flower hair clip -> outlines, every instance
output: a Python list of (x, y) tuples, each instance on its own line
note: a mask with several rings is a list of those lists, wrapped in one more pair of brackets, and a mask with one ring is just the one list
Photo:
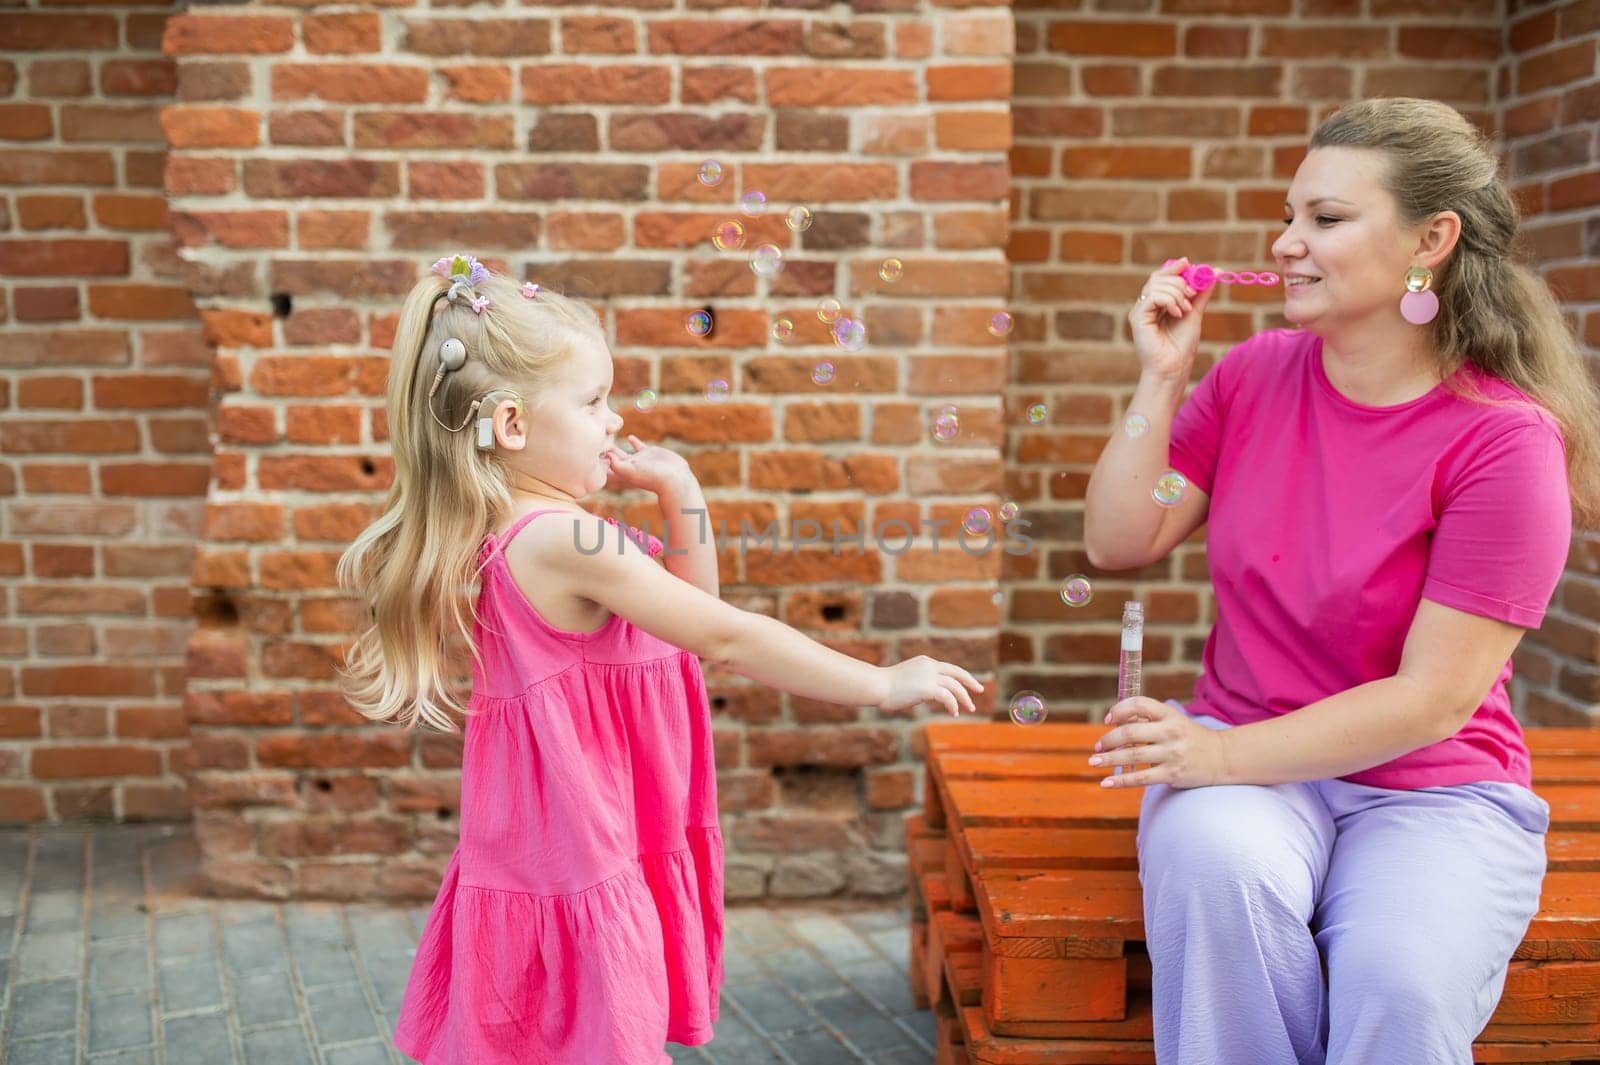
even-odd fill
[(535, 299), (541, 291), (540, 287), (537, 283), (527, 282), (521, 287), (521, 294), (528, 299)]
[(432, 266), (432, 272), (444, 278), (471, 286), (475, 286), (489, 279), (489, 271), (474, 256), (458, 254), (454, 256), (441, 257)]
[(484, 310), (491, 306), (491, 301), (489, 297), (485, 296), (473, 297), (470, 304), (471, 308), (475, 314), (481, 315)]

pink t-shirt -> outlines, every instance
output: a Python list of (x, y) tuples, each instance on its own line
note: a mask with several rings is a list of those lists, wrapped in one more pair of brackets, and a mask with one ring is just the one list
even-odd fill
[[(1298, 330), (1269, 330), (1236, 346), (1206, 374), (1175, 417), (1169, 454), (1170, 465), (1210, 495), (1207, 552), (1218, 615), (1204, 648), (1203, 671), (1188, 710), (1238, 725), (1270, 718), (1397, 671), (1405, 638), (1421, 598), (1528, 629), (1538, 627), (1564, 566), (1571, 538), (1570, 498), (1562, 443), (1556, 421), (1508, 383), (1466, 366), (1486, 397), (1513, 406), (1488, 406), (1459, 398), (1441, 386), (1414, 401), (1387, 407), (1366, 406), (1340, 395), (1325, 375), (1321, 337)], [(1530, 784), (1530, 759), (1505, 688), (1512, 671), (1509, 659), (1478, 710), (1454, 736), (1343, 779), (1386, 788), (1407, 789), (1482, 781)]]

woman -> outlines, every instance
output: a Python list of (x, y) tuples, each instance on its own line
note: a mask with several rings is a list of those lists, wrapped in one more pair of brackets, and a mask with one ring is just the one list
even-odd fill
[(1153, 273), (1129, 316), (1142, 371), (1125, 428), (1108, 442), (1088, 486), (1085, 537), (1090, 560), (1103, 569), (1137, 568), (1162, 558), (1204, 522), (1218, 613), (1189, 706), (1138, 698), (1114, 706), (1093, 763), (1122, 769), (1109, 786), (1145, 786), (1138, 844), (1154, 993), (1156, 1054), (1162, 1065), (1471, 1062), (1471, 1045), (1500, 999), (1509, 960), (1539, 905), (1549, 807), (1530, 790), (1530, 758), (1506, 696), (1511, 654), (1525, 630), (1537, 627), (1566, 562), (1573, 517), (1594, 525), (1600, 478), (1600, 401), (1554, 300), (1540, 280), (1509, 257), (1518, 218), (1488, 144), (1458, 112), (1429, 100), (1385, 99), (1347, 105), (1318, 129), (1289, 189), (1284, 229), (1271, 248), (1286, 281), (1284, 317), (1298, 329), (1266, 331), (1233, 348), (1183, 401), (1209, 291), (1198, 293), (1181, 278), (1182, 259)]

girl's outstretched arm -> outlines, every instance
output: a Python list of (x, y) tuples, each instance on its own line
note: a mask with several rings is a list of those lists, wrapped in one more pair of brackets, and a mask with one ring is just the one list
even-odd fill
[(920, 655), (889, 667), (877, 667), (833, 650), (773, 618), (739, 609), (662, 569), (622, 530), (593, 516), (575, 515), (574, 536), (548, 536), (537, 539), (528, 559), (536, 569), (527, 579), (557, 586), (563, 592), (596, 602), (648, 633), (740, 675), (790, 693), (842, 705), (870, 705), (893, 711), (932, 701), (954, 714), (976, 710), (971, 696), (983, 686), (964, 668)]

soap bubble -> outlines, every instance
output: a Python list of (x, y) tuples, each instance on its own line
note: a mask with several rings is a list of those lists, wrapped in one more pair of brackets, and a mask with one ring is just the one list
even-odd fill
[(1019, 505), (1013, 501), (1006, 501), (1001, 506), (998, 511), (1000, 519), (1005, 522), (1009, 522), (1013, 520), (1017, 517), (1020, 510)]
[(780, 342), (788, 340), (794, 333), (794, 322), (786, 316), (776, 319), (772, 326), (772, 336)]
[(744, 225), (736, 220), (726, 220), (717, 225), (713, 233), (713, 243), (720, 250), (727, 251), (737, 249), (743, 245), (745, 236)]
[(835, 370), (834, 365), (830, 362), (825, 361), (817, 363), (813, 370), (812, 377), (814, 383), (821, 385), (829, 384), (834, 380)]
[(709, 187), (718, 185), (723, 177), (723, 168), (719, 161), (712, 160), (706, 160), (701, 165), (698, 172), (698, 178), (701, 183)]
[(831, 323), (839, 316), (842, 310), (842, 305), (839, 300), (833, 297), (825, 297), (817, 304), (817, 316), (823, 323)]
[(848, 351), (858, 351), (864, 349), (866, 342), (866, 329), (864, 323), (846, 316), (841, 316), (832, 323), (831, 332), (836, 344)]
[(957, 413), (953, 409), (940, 413), (934, 422), (933, 433), (937, 440), (946, 441), (954, 438), (959, 432), (960, 425)]
[(962, 527), (968, 534), (976, 536), (991, 531), (991, 517), (988, 510), (981, 507), (970, 509), (964, 517)]
[(1174, 506), (1180, 502), (1187, 487), (1188, 483), (1183, 474), (1170, 470), (1159, 477), (1153, 490), (1152, 495), (1156, 502), (1164, 506)]
[(1033, 726), (1043, 723), (1047, 716), (1044, 702), (1037, 692), (1029, 690), (1016, 692), (1010, 703), (1010, 717), (1013, 722), (1022, 726)]
[(991, 599), (992, 603), (997, 606), (1002, 604), (1004, 597), (1003, 592), (997, 591), (993, 593)]
[(1069, 576), (1063, 584), (1060, 591), (1060, 597), (1066, 605), (1074, 607), (1083, 607), (1093, 600), (1093, 589), (1089, 578), (1081, 574), (1074, 574)]
[(1132, 438), (1138, 438), (1146, 435), (1150, 427), (1150, 423), (1146, 417), (1138, 413), (1130, 413), (1125, 419), (1123, 427), (1126, 435)]
[(715, 402), (722, 402), (728, 398), (730, 391), (729, 383), (725, 380), (718, 378), (707, 383), (705, 394), (708, 401)]
[(713, 325), (712, 315), (704, 311), (695, 311), (688, 316), (687, 329), (690, 334), (699, 337), (703, 337), (709, 334)]
[(814, 219), (811, 210), (805, 206), (797, 205), (790, 208), (786, 214), (785, 221), (787, 227), (794, 232), (800, 232), (810, 228)]
[(1036, 425), (1044, 423), (1048, 417), (1048, 409), (1044, 403), (1036, 403), (1031, 405), (1027, 409), (1026, 416), (1029, 423)]
[(769, 243), (760, 245), (753, 252), (750, 261), (750, 268), (757, 276), (766, 277), (773, 277), (783, 268), (783, 252), (775, 245)]
[(767, 199), (764, 193), (757, 191), (752, 191), (744, 195), (741, 199), (741, 209), (747, 216), (757, 216), (762, 214), (766, 211)]
[(987, 327), (990, 334), (997, 337), (1008, 335), (1012, 331), (1013, 323), (1011, 315), (1003, 311), (995, 313), (991, 318)]
[(897, 281), (903, 276), (904, 268), (902, 261), (897, 258), (887, 258), (881, 265), (878, 272), (880, 279), (885, 282), (892, 283)]
[(653, 389), (643, 387), (635, 396), (635, 408), (641, 412), (648, 412), (655, 407), (658, 399), (657, 394)]

